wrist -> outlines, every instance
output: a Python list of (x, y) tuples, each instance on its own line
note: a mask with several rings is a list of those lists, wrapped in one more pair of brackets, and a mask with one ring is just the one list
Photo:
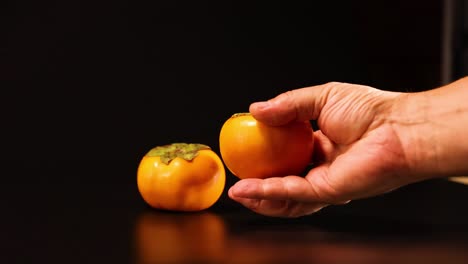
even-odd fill
[(439, 162), (436, 140), (434, 133), (429, 120), (429, 100), (426, 94), (422, 93), (402, 93), (397, 98), (394, 105), (391, 117), (391, 123), (398, 137), (403, 149), (408, 171), (406, 172), (409, 176), (414, 177), (416, 181), (439, 177), (440, 173)]
[(440, 177), (456, 176), (468, 173), (468, 108), (465, 103), (468, 99), (468, 79), (455, 82), (447, 86), (423, 92), (401, 94), (395, 102), (392, 113), (392, 123), (402, 145), (408, 166), (409, 174), (414, 176), (418, 180)]

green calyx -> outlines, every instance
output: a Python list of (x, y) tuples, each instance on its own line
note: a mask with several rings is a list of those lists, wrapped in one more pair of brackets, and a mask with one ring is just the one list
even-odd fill
[(243, 112), (241, 113), (236, 113), (232, 115), (232, 119), (233, 118), (241, 116), (249, 116), (252, 114), (249, 112)]
[(145, 156), (152, 157), (159, 157), (162, 162), (167, 165), (174, 159), (178, 157), (188, 161), (192, 160), (197, 156), (199, 151), (206, 149), (210, 149), (210, 147), (206, 145), (202, 144), (188, 143), (174, 143), (162, 146), (158, 146), (150, 150)]

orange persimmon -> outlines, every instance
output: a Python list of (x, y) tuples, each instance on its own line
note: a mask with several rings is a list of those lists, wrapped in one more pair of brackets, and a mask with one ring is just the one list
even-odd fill
[(219, 144), (221, 157), (229, 171), (240, 179), (249, 178), (259, 178), (278, 177), (290, 175), (300, 175), (311, 162), (314, 142), (313, 129), (309, 121), (301, 122), (294, 122), (281, 126), (269, 126), (258, 121), (249, 113), (237, 113), (228, 118), (223, 125), (220, 131), (219, 138)]
[(146, 203), (155, 208), (159, 209), (175, 211), (198, 211), (203, 210), (213, 205), (220, 197), (224, 189), (225, 183), (225, 170), (221, 159), (209, 146), (201, 144), (175, 143), (163, 146), (158, 146), (150, 150), (141, 160), (138, 167), (137, 176), (137, 184), (139, 192)]

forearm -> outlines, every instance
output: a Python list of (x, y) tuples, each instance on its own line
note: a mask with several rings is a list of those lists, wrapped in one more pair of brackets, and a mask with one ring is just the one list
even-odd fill
[(402, 94), (395, 104), (392, 118), (392, 122), (400, 138), (402, 147), (405, 151), (406, 158), (410, 172), (418, 178), (423, 179), (438, 177), (458, 176), (468, 174), (468, 78), (464, 78), (446, 86), (432, 90), (418, 93)]

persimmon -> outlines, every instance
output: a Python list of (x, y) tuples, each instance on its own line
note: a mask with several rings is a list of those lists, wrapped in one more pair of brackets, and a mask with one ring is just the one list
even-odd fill
[(248, 178), (259, 178), (278, 177), (290, 175), (300, 175), (311, 164), (313, 149), (314, 138), (312, 125), (309, 121), (299, 122), (294, 122), (281, 126), (270, 126), (258, 121), (249, 113), (238, 113), (233, 115), (224, 122), (220, 131), (219, 138), (219, 145), (221, 157), (225, 165), (231, 173), (241, 179)]
[(154, 208), (159, 209), (175, 211), (198, 211), (206, 209), (212, 206), (220, 197), (224, 189), (225, 183), (225, 172), (224, 165), (219, 155), (208, 146), (203, 144), (185, 143), (173, 143), (168, 145), (154, 147), (144, 155), (139, 164), (137, 172), (137, 182), (138, 190), (145, 202)]

